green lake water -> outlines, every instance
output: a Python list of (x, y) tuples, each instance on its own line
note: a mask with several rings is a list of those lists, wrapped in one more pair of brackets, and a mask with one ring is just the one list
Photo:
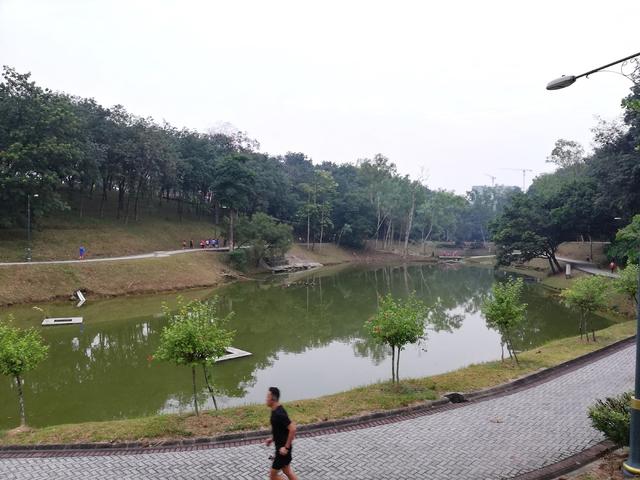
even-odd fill
[[(219, 406), (261, 402), (268, 386), (280, 386), (285, 401), (319, 396), (391, 378), (390, 351), (371, 342), (362, 324), (376, 312), (378, 296), (390, 292), (401, 298), (413, 291), (432, 308), (426, 341), (403, 350), (399, 375), (404, 378), (442, 373), (473, 363), (500, 358), (499, 334), (487, 328), (479, 307), (497, 277), (491, 268), (418, 265), (398, 266), (357, 266), (324, 269), (300, 275), (270, 277), (266, 280), (237, 283), (215, 290), (183, 293), (184, 298), (208, 298), (218, 294), (223, 310), (236, 312), (229, 326), (237, 332), (233, 346), (253, 353), (248, 357), (223, 362), (213, 367)], [(43, 314), (31, 305), (0, 309), (0, 318), (12, 313), (18, 326), (38, 328), (50, 348), (48, 359), (26, 376), (25, 397), (28, 421), (32, 426), (122, 418), (191, 410), (191, 370), (151, 360), (166, 320), (160, 314), (161, 302), (175, 304), (177, 295), (157, 295), (96, 301), (89, 297), (85, 306), (78, 310), (73, 303), (37, 304), (49, 316), (84, 316), (84, 325), (40, 327)], [(578, 334), (578, 315), (563, 307), (549, 291), (538, 285), (527, 284), (524, 301), (528, 303), (527, 324), (518, 337), (516, 348), (524, 350), (555, 339)], [(15, 387), (7, 376), (0, 379), (0, 428), (10, 428), (19, 424)], [(594, 316), (589, 320), (597, 329), (609, 326), (609, 320)], [(201, 383), (204, 408), (213, 408), (205, 388)]]

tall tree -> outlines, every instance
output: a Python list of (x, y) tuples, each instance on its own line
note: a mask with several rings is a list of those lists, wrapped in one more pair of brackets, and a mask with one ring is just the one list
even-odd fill
[(232, 314), (221, 318), (218, 313), (218, 298), (204, 302), (195, 300), (186, 304), (180, 297), (175, 314), (165, 303), (162, 307), (164, 315), (169, 319), (169, 323), (162, 331), (159, 345), (154, 357), (163, 361), (171, 362), (177, 365), (190, 367), (192, 375), (193, 399), (195, 413), (199, 414), (196, 379), (196, 367), (202, 368), (206, 385), (209, 391), (216, 409), (217, 405), (207, 369), (211, 367), (217, 359), (225, 355), (232, 342), (235, 332), (226, 329), (225, 326)]
[(15, 225), (26, 218), (27, 195), (39, 194), (39, 202), (33, 211), (34, 219), (51, 211), (69, 207), (59, 193), (65, 180), (76, 175), (74, 168), (81, 156), (80, 136), (78, 129), (79, 121), (73, 110), (69, 98), (39, 87), (31, 81), (29, 74), (20, 74), (8, 67), (4, 67), (3, 74), (4, 79), (0, 84), (0, 206), (0, 226)]
[(215, 197), (228, 209), (229, 226), (228, 233), (228, 242), (230, 251), (233, 251), (235, 242), (234, 235), (234, 229), (239, 209), (240, 210), (248, 208), (253, 197), (255, 178), (254, 173), (248, 168), (247, 163), (249, 159), (246, 154), (236, 154), (223, 158), (216, 166), (214, 172), (215, 177), (213, 189)]
[(23, 429), (26, 425), (26, 417), (23, 387), (24, 381), (24, 374), (33, 369), (47, 356), (48, 346), (44, 345), (43, 339), (36, 330), (32, 328), (24, 330), (14, 327), (8, 323), (0, 321), (0, 374), (12, 377), (15, 383), (18, 392), (20, 412), (20, 425)]

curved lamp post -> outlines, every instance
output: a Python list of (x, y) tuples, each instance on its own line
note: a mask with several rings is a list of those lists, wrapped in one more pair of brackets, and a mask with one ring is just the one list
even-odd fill
[(549, 82), (546, 87), (547, 90), (556, 90), (560, 89), (565, 88), (573, 84), (578, 78), (585, 77), (614, 65), (621, 63), (634, 58), (640, 56), (640, 52), (634, 54), (608, 64), (578, 75), (570, 75), (566, 76), (564, 75)]
[[(623, 472), (626, 477), (640, 477), (640, 370), (638, 367), (640, 363), (640, 270), (639, 268), (638, 280), (636, 322), (636, 359), (635, 380), (634, 395), (631, 401), (630, 450), (628, 460), (623, 463)], [(609, 67), (626, 61), (636, 57), (640, 56), (640, 52), (576, 76), (563, 76), (551, 81), (546, 86), (547, 90), (555, 90), (564, 88), (573, 84), (577, 79), (605, 69)]]

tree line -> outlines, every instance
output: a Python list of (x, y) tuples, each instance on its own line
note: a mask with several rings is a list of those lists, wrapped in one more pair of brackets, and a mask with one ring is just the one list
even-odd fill
[(83, 215), (83, 202), (89, 199), (99, 203), (99, 216), (113, 215), (124, 223), (137, 222), (143, 214), (142, 205), (162, 201), (172, 206), (180, 219), (187, 214), (209, 219), (216, 224), (226, 224), (228, 242), (234, 245), (236, 228), (256, 213), (262, 213), (290, 226), (297, 239), (308, 244), (328, 242), (360, 248), (369, 239), (381, 249), (400, 242), (406, 253), (409, 243), (426, 244), (429, 240), (450, 241), (487, 241), (489, 223), (506, 205), (515, 190), (488, 186), (461, 196), (449, 191), (429, 189), (425, 184), (398, 173), (395, 164), (381, 154), (350, 163), (314, 162), (303, 153), (291, 152), (284, 155), (271, 155), (259, 152), (259, 144), (243, 133), (202, 132), (174, 126), (131, 114), (122, 106), (104, 107), (93, 99), (79, 97), (41, 87), (27, 75), (5, 66), (0, 89), (0, 228), (14, 228), (26, 224), (26, 196), (38, 194), (39, 201), (33, 203), (32, 221), (36, 222), (54, 212), (70, 208), (70, 195), (79, 200), (79, 214)]
[(507, 265), (517, 259), (526, 261), (535, 258), (546, 258), (552, 271), (561, 271), (555, 252), (562, 241), (595, 240), (614, 241), (608, 251), (609, 257), (623, 264), (629, 259), (635, 261), (635, 253), (640, 245), (640, 182), (640, 81), (640, 69), (630, 77), (635, 81), (630, 93), (622, 100), (623, 114), (621, 121), (605, 122), (601, 120), (593, 129), (593, 151), (588, 155), (578, 142), (559, 139), (547, 160), (558, 167), (555, 172), (538, 176), (526, 192), (515, 195), (504, 211), (491, 225), (492, 237), (498, 247), (498, 263)]

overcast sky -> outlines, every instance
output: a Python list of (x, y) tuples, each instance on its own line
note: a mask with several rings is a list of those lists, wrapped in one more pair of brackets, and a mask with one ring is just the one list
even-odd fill
[(608, 120), (620, 114), (620, 100), (628, 91), (629, 81), (618, 75), (602, 72), (555, 93), (544, 90), (548, 81), (563, 74), (577, 74), (639, 51), (638, 23), (640, 4), (637, 0), (597, 1), (459, 1), (455, 2), (397, 1), (296, 1), (42, 0), (0, 0), (0, 62), (33, 74), (33, 80), (46, 87), (92, 98), (104, 105), (122, 104), (132, 113), (203, 131), (227, 121), (260, 142), (262, 151), (277, 155), (300, 150), (316, 161), (352, 162), (381, 152), (397, 164), (399, 171), (417, 178), (423, 169), (429, 187), (452, 189), (462, 194), (473, 185), (492, 183), (486, 174), (497, 176), (496, 183), (522, 185), (522, 174), (505, 168), (529, 168), (534, 175), (551, 169), (545, 160), (557, 138), (575, 139), (589, 147), (596, 114)]

